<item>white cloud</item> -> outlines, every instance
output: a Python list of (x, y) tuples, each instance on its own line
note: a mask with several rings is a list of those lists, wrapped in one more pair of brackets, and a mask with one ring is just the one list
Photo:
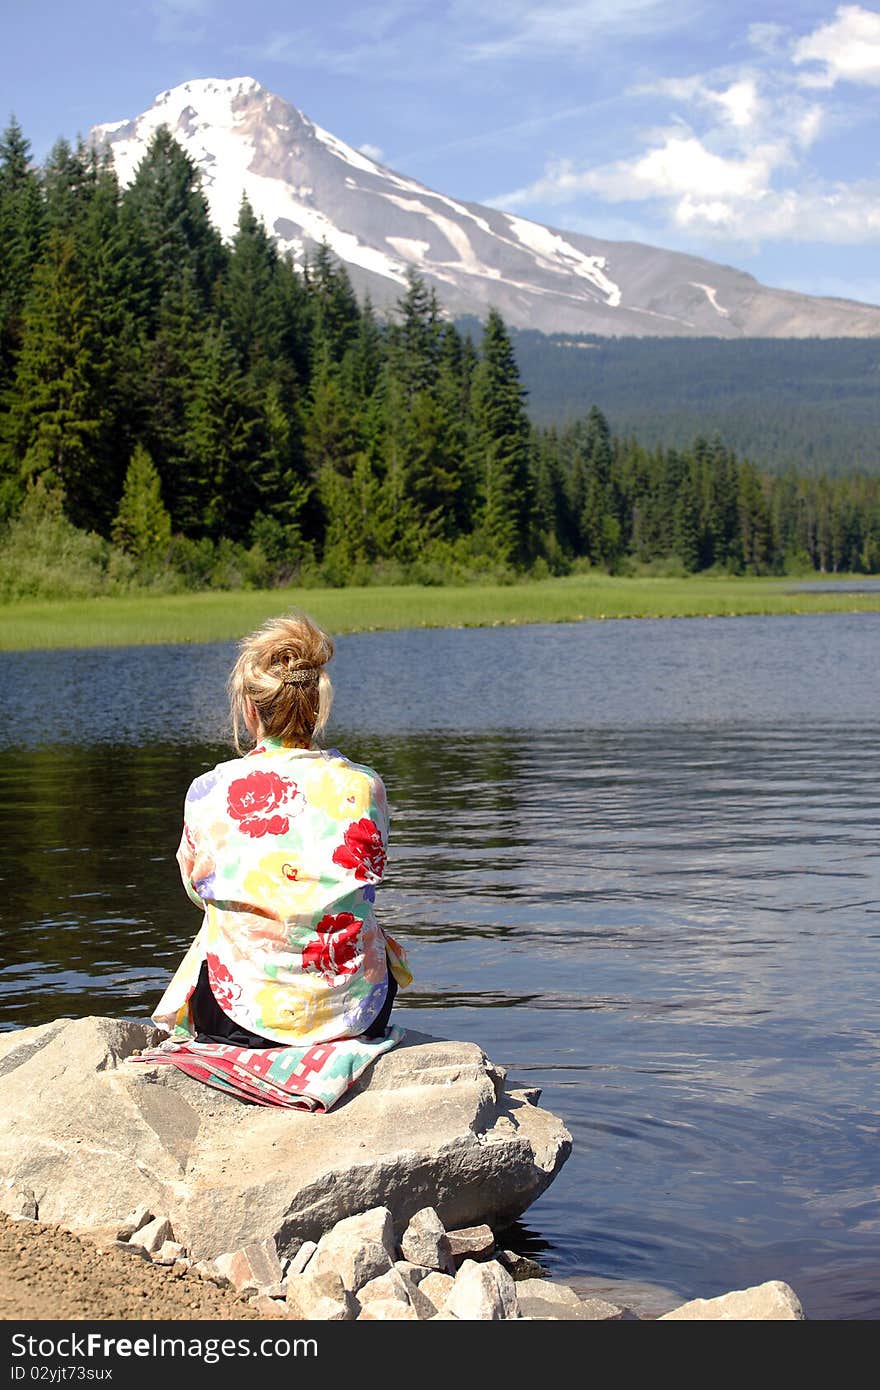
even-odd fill
[[(880, 84), (880, 14), (854, 4), (839, 7), (832, 20), (798, 39), (788, 28), (774, 24), (750, 25), (749, 39), (756, 54), (752, 61), (630, 88), (627, 98), (661, 97), (675, 104), (665, 126), (639, 130), (635, 148), (615, 159), (590, 164), (571, 158), (547, 160), (542, 174), (527, 185), (491, 201), (541, 219), (543, 205), (570, 204), (582, 225), (589, 222), (587, 207), (615, 206), (625, 218), (645, 215), (655, 227), (693, 247), (695, 240), (755, 246), (765, 240), (851, 244), (880, 241), (880, 181), (873, 175), (847, 182), (822, 169), (812, 151), (827, 129), (844, 130), (856, 113), (829, 92), (839, 79)], [(826, 88), (828, 96), (805, 92), (805, 86)], [(804, 65), (822, 65), (804, 81)]]
[(603, 36), (640, 36), (678, 28), (686, 24), (698, 8), (697, 0), (682, 0), (674, 6), (666, 0), (553, 0), (549, 3), (536, 4), (533, 0), (508, 0), (501, 6), (497, 0), (454, 0), (449, 17), (457, 24), (469, 58), (473, 60), (499, 59), (552, 54), (562, 57), (592, 53)]
[(748, 26), (747, 37), (749, 44), (762, 53), (769, 56), (778, 56), (784, 52), (789, 39), (789, 32), (785, 26), (775, 22), (753, 22)]
[(494, 201), (504, 207), (524, 206), (538, 201), (565, 202), (582, 193), (594, 193), (612, 202), (676, 198), (689, 199), (699, 189), (700, 205), (710, 210), (709, 220), (717, 220), (720, 215), (718, 198), (755, 199), (767, 190), (772, 171), (789, 160), (785, 146), (771, 144), (757, 145), (749, 156), (739, 158), (725, 157), (710, 150), (696, 137), (676, 129), (665, 133), (662, 142), (635, 159), (615, 161), (606, 165), (578, 171), (570, 161), (559, 161), (550, 165), (539, 181)]
[(844, 5), (836, 10), (834, 19), (798, 40), (794, 47), (792, 57), (795, 64), (819, 63), (822, 69), (806, 71), (801, 75), (804, 85), (829, 88), (841, 80), (880, 86), (880, 13), (855, 5)]
[(383, 157), (383, 151), (378, 145), (367, 143), (363, 143), (358, 146), (359, 151), (371, 159), (380, 162)]

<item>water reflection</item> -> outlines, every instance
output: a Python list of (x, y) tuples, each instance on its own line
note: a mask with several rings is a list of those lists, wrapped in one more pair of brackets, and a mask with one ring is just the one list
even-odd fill
[[(774, 665), (768, 668), (768, 623), (663, 624), (663, 650), (641, 624), (606, 625), (588, 642), (576, 629), (374, 636), (342, 644), (336, 741), (350, 755), (381, 767), (393, 803), (393, 855), (380, 901), (386, 924), (410, 943), (418, 981), (402, 1002), (404, 1023), (477, 1041), (565, 1117), (575, 1136), (575, 1156), (516, 1236), (559, 1275), (708, 1294), (773, 1277), (790, 1279), (814, 1316), (878, 1316), (875, 1075), (878, 843), (875, 619), (861, 618), (773, 620)], [(0, 762), (0, 830), (4, 838), (2, 1016), (5, 1027), (90, 1011), (144, 1016), (199, 922), (179, 887), (173, 855), (188, 780), (222, 756), (222, 689), (229, 649), (207, 650), (19, 655), (4, 665), (6, 710), (22, 709), (21, 690), (44, 683), (46, 714)], [(583, 670), (590, 691), (545, 683), (541, 716), (515, 683), (503, 698), (487, 678), (552, 661)], [(470, 680), (477, 635), (489, 639), (480, 680), (484, 703), (454, 700), (455, 682)], [(392, 679), (405, 653), (422, 667), (400, 684)], [(477, 726), (466, 730), (445, 724), (452, 702)], [(649, 696), (660, 674), (673, 695), (660, 710)], [(714, 681), (714, 718), (687, 718), (690, 707), (704, 708)], [(53, 700), (72, 701), (63, 727)], [(192, 735), (196, 709), (210, 740)], [(802, 672), (797, 692), (785, 680), (796, 665)], [(599, 688), (616, 690), (615, 703), (598, 701)]]

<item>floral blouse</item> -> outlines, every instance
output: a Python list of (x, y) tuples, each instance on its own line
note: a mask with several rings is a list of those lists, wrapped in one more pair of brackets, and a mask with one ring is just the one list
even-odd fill
[(404, 950), (380, 928), (374, 909), (375, 890), (385, 871), (388, 830), (387, 800), (383, 783), (373, 769), (350, 762), (338, 752), (287, 747), (267, 737), (249, 755), (222, 763), (193, 782), (186, 796), (183, 833), (177, 855), (186, 892), (204, 912), (203, 924), (152, 1016), (158, 1026), (181, 1035), (192, 1033), (188, 1002), (206, 959), (210, 986), (221, 1008), (237, 1025), (282, 1044), (314, 1043), (360, 1035), (377, 1017), (387, 996), (389, 967), (401, 987), (412, 982)]

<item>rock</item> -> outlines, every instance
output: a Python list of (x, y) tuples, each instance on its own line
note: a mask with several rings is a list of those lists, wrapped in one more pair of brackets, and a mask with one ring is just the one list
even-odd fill
[(365, 1284), (392, 1269), (394, 1256), (394, 1237), (393, 1224), (390, 1211), (384, 1207), (378, 1207), (340, 1221), (328, 1232), (322, 1236), (308, 1264), (309, 1274), (315, 1274), (330, 1270), (339, 1274), (345, 1288), (355, 1293)]
[(186, 1256), (186, 1248), (181, 1244), (172, 1240), (166, 1240), (154, 1256), (154, 1262), (164, 1265), (172, 1265), (178, 1260)]
[(407, 1261), (443, 1272), (454, 1272), (454, 1265), (450, 1241), (438, 1214), (434, 1208), (426, 1207), (414, 1213), (400, 1241), (401, 1252)]
[[(450, 1286), (455, 1282), (451, 1277), (435, 1271), (429, 1271), (424, 1278), (417, 1280), (408, 1270), (398, 1269), (397, 1272), (405, 1287), (408, 1298), (418, 1317), (423, 1320), (431, 1319), (438, 1310), (439, 1305), (432, 1299), (426, 1281), (432, 1274), (436, 1273), (438, 1278), (448, 1280)], [(421, 1267), (409, 1266), (417, 1269)]]
[(317, 1247), (317, 1243), (310, 1240), (303, 1243), (289, 1261), (285, 1270), (285, 1275), (297, 1275), (304, 1271)]
[(237, 1251), (220, 1255), (214, 1262), (216, 1268), (238, 1291), (251, 1284), (257, 1290), (281, 1281), (281, 1267), (273, 1239), (267, 1239), (259, 1242), (251, 1242)]
[(394, 1266), (404, 1278), (418, 1284), (431, 1273), (436, 1272), (425, 1266), (416, 1264), (406, 1260), (396, 1260)]
[(418, 1315), (412, 1305), (393, 1300), (384, 1300), (376, 1299), (362, 1307), (357, 1320), (418, 1320)]
[(158, 1252), (165, 1241), (170, 1241), (174, 1239), (174, 1234), (171, 1223), (166, 1217), (158, 1217), (137, 1230), (129, 1241), (131, 1245), (142, 1248), (152, 1255)]
[(545, 1320), (638, 1320), (630, 1310), (598, 1298), (592, 1298), (584, 1300), (576, 1299), (574, 1303), (528, 1295), (524, 1296), (519, 1292), (521, 1285), (517, 1285), (520, 1316), (525, 1318)]
[(477, 1226), (455, 1230), (448, 1233), (449, 1242), (454, 1259), (459, 1261), (465, 1258), (488, 1258), (494, 1250), (495, 1244), (494, 1234), (487, 1224)]
[(414, 1032), (374, 1064), (327, 1116), (248, 1105), (189, 1078), (167, 1065), (148, 1069), (122, 1059), (160, 1040), (157, 1031), (145, 1025), (104, 1018), (65, 1020), (0, 1035), (0, 1176), (34, 1192), (41, 1219), (70, 1227), (119, 1223), (119, 1212), (145, 1205), (170, 1217), (176, 1234), (199, 1261), (272, 1237), (281, 1256), (292, 1255), (304, 1240), (317, 1240), (340, 1219), (384, 1204), (400, 1231), (420, 1207), (432, 1206), (448, 1230), (485, 1221), (502, 1228), (524, 1211), (548, 1186), (570, 1153), (571, 1138), (559, 1120), (535, 1106), (512, 1099), (504, 1086), (504, 1075), (474, 1043), (436, 1040)]
[(351, 1292), (345, 1288), (339, 1275), (331, 1270), (303, 1274), (288, 1280), (287, 1299), (287, 1317), (305, 1320), (353, 1320), (357, 1317), (360, 1305)]
[(511, 1089), (508, 1093), (511, 1098), (524, 1104), (537, 1105), (540, 1099), (543, 1090), (540, 1087)]
[(517, 1282), (517, 1295), (520, 1300), (526, 1297), (536, 1297), (548, 1302), (577, 1306), (581, 1305), (581, 1299), (575, 1290), (565, 1284), (553, 1282), (547, 1279), (530, 1278)]
[(146, 1205), (141, 1205), (117, 1228), (116, 1239), (120, 1241), (129, 1241), (134, 1234), (155, 1218), (154, 1213)]
[(402, 1276), (394, 1267), (385, 1273), (372, 1279), (361, 1287), (357, 1295), (362, 1308), (366, 1306), (372, 1301), (383, 1301), (394, 1300), (408, 1304), (411, 1302), (407, 1285)]
[(435, 1271), (431, 1271), (419, 1284), (419, 1291), (427, 1296), (437, 1309), (441, 1310), (445, 1305), (456, 1281), (451, 1276)]
[(497, 1256), (498, 1260), (508, 1271), (515, 1281), (533, 1278), (539, 1279), (547, 1277), (547, 1272), (538, 1262), (528, 1257), (509, 1250), (501, 1250)]
[(8, 1180), (0, 1185), (0, 1211), (13, 1219), (23, 1219), (36, 1221), (38, 1216), (38, 1207), (35, 1195), (32, 1189), (15, 1185), (12, 1181)]
[(212, 1283), (218, 1287), (229, 1287), (229, 1280), (215, 1268), (213, 1262), (199, 1261), (192, 1264), (193, 1272), (206, 1281)]
[(804, 1320), (805, 1316), (802, 1306), (793, 1289), (784, 1282), (773, 1280), (762, 1284), (709, 1299), (695, 1299), (663, 1315), (660, 1320)]
[(271, 1319), (283, 1319), (289, 1315), (285, 1304), (267, 1295), (260, 1294), (253, 1300), (251, 1306), (262, 1318)]
[(512, 1319), (518, 1316), (517, 1292), (512, 1278), (497, 1261), (481, 1263), (466, 1259), (455, 1277), (454, 1286), (447, 1300), (443, 1311), (463, 1320), (491, 1320)]

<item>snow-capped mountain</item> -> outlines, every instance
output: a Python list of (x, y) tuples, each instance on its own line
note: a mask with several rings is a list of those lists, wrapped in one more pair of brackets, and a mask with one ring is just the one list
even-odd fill
[(880, 308), (845, 300), (814, 297), (765, 287), (748, 274), (704, 259), (629, 242), (612, 242), (555, 229), (502, 211), (450, 197), (386, 167), (338, 139), (252, 78), (194, 80), (160, 93), (149, 110), (132, 119), (96, 126), (89, 138), (110, 147), (122, 184), (130, 182), (154, 132), (165, 124), (200, 169), (212, 217), (225, 238), (233, 235), (243, 192), (283, 250), (299, 261), (323, 239), (347, 266), (354, 284), (380, 308), (398, 299), (412, 266), (436, 289), (442, 305), (453, 316), (469, 313), (482, 317), (494, 305), (509, 324), (543, 330), (621, 335), (754, 336), (880, 336)]

